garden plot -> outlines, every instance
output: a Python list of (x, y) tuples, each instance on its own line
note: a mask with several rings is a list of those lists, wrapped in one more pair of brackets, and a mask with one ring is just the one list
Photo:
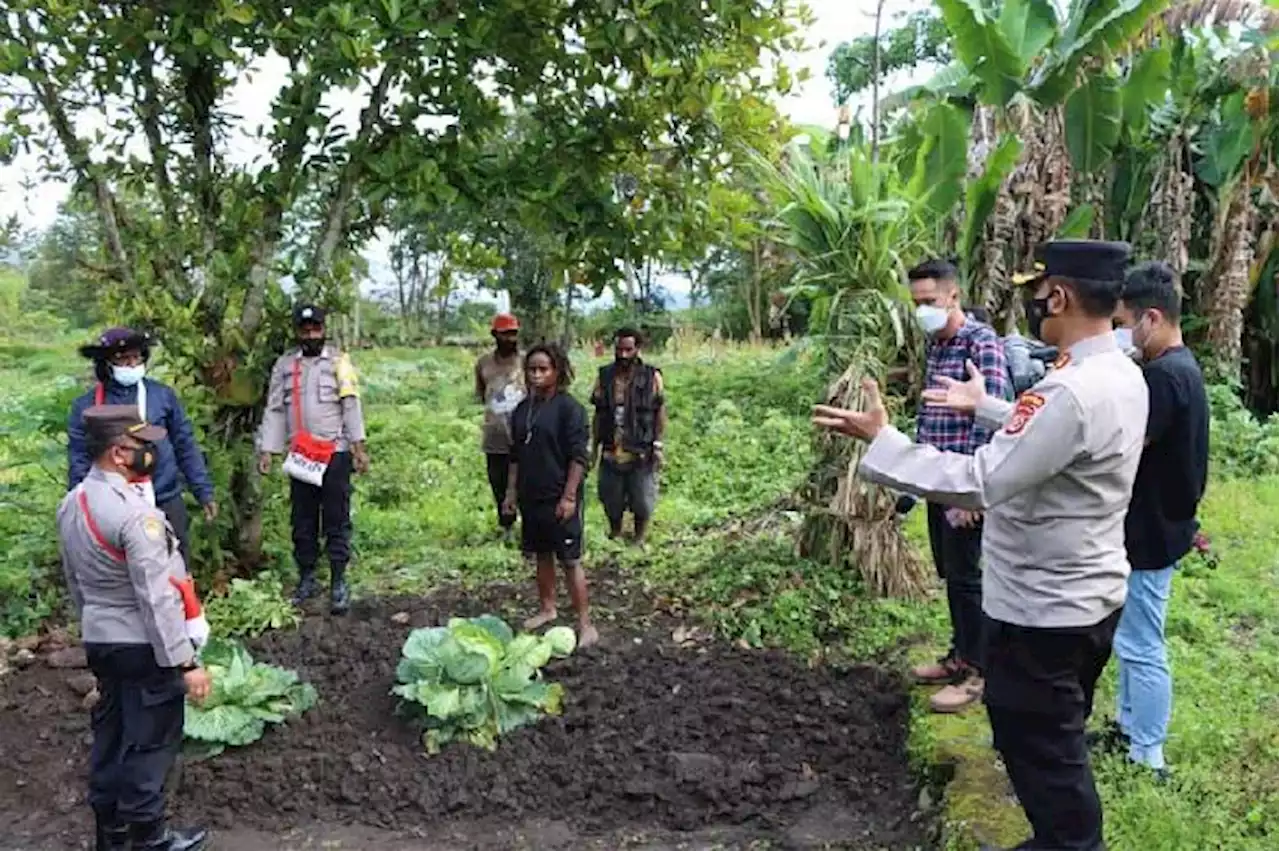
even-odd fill
[[(256, 658), (296, 670), (319, 691), (319, 704), (296, 721), (271, 729), (260, 742), (184, 766), (173, 803), (177, 820), (207, 822), (237, 848), (347, 847), (378, 848), (484, 848), (759, 847), (898, 849), (924, 846), (927, 830), (916, 810), (917, 792), (904, 755), (908, 705), (901, 681), (878, 670), (808, 668), (790, 656), (701, 641), (685, 630), (673, 641), (674, 625), (598, 582), (603, 642), (546, 667), (546, 678), (565, 687), (564, 712), (504, 736), (492, 752), (458, 743), (428, 757), (417, 729), (397, 714), (397, 700), (390, 692), (401, 647), (412, 628), (442, 624), (452, 616), (498, 611), (520, 599), (523, 589), (497, 585), (482, 593), (443, 592), (427, 597), (363, 600), (346, 619), (310, 616), (297, 631), (272, 633), (250, 644)], [(11, 826), (0, 835), (0, 848), (47, 849), (74, 847), (90, 826), (82, 792), (89, 723), (80, 698), (66, 681), (77, 674), (38, 663), (0, 683), (0, 823)]]

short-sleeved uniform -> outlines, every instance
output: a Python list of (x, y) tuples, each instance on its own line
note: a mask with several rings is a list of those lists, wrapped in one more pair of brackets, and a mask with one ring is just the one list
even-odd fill
[[(303, 428), (318, 439), (334, 441), (336, 450), (319, 487), (296, 479), (290, 479), (292, 536), (295, 560), (304, 575), (314, 570), (319, 554), (319, 535), (324, 532), (331, 570), (338, 579), (349, 563), (351, 534), (350, 499), (352, 465), (351, 446), (366, 439), (357, 372), (348, 355), (326, 345), (318, 357), (304, 357), (298, 349), (279, 358), (272, 371), (267, 404), (259, 435), (259, 451), (280, 454), (288, 449), (297, 432), (296, 406), (300, 404)], [(294, 370), (299, 370), (300, 399), (294, 399)]]
[(589, 438), (586, 412), (582, 405), (566, 393), (559, 393), (547, 400), (530, 397), (521, 402), (512, 415), (512, 458), (517, 467), (517, 496), (522, 522), (522, 549), (529, 555), (554, 553), (563, 564), (581, 560), (583, 525), (583, 485), (579, 484), (574, 515), (563, 522), (555, 517), (557, 505), (563, 496), (571, 464), (577, 462), (585, 471), (589, 461)]

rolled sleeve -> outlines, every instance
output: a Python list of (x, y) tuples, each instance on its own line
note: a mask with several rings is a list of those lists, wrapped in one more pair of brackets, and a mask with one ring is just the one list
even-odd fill
[(169, 668), (189, 664), (195, 657), (194, 649), (186, 633), (185, 614), (180, 594), (169, 580), (172, 575), (169, 565), (172, 556), (169, 552), (163, 517), (157, 510), (140, 513), (125, 524), (121, 531), (128, 569), (145, 629), (158, 665)]
[[(998, 336), (992, 333), (982, 335), (974, 340), (970, 355), (983, 377), (985, 392), (991, 399), (1008, 400), (1012, 394), (1003, 344)], [(990, 441), (996, 427), (991, 427), (983, 423), (981, 419), (976, 417), (969, 435), (969, 449), (971, 453)]]

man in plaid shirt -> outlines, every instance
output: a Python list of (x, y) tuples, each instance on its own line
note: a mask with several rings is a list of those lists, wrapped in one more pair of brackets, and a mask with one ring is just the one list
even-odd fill
[[(929, 503), (927, 523), (932, 554), (939, 576), (945, 581), (952, 628), (951, 648), (937, 663), (918, 666), (912, 672), (920, 683), (947, 684), (930, 699), (931, 708), (939, 712), (958, 712), (982, 697), (982, 639), (981, 514)], [(910, 270), (908, 277), (917, 320), (927, 335), (926, 387), (936, 387), (943, 376), (962, 381), (969, 378), (969, 369), (975, 369), (983, 375), (988, 395), (1011, 400), (1012, 392), (1002, 340), (991, 327), (964, 315), (956, 267), (945, 261), (931, 259)], [(971, 415), (933, 407), (921, 407), (917, 419), (916, 440), (944, 451), (971, 454), (991, 438), (991, 431), (977, 425)]]

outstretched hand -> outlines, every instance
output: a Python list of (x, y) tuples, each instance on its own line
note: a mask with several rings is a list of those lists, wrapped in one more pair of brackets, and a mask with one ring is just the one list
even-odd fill
[(866, 398), (865, 411), (850, 410), (826, 405), (816, 405), (813, 409), (812, 423), (816, 426), (867, 441), (872, 441), (888, 423), (888, 417), (881, 398), (878, 386), (874, 379), (867, 378), (863, 381), (862, 388)]
[(926, 389), (922, 394), (922, 400), (926, 406), (946, 408), (961, 413), (973, 413), (985, 395), (985, 382), (982, 373), (972, 361), (966, 361), (966, 368), (969, 378), (963, 382), (942, 375), (936, 380), (943, 386)]

